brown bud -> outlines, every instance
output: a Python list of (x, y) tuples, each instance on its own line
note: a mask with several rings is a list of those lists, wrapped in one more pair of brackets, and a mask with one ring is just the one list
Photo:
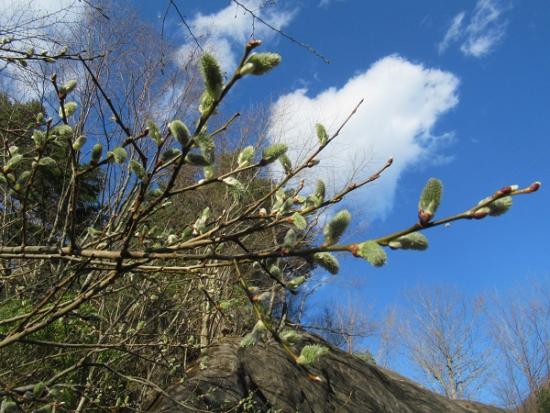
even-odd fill
[(533, 183), (529, 186), (529, 192), (534, 192), (541, 188), (541, 183), (538, 181), (537, 181)]
[(261, 45), (262, 43), (262, 41), (258, 39), (252, 39), (247, 43), (246, 47), (248, 50), (252, 50), (257, 47)]
[(511, 193), (513, 189), (512, 186), (509, 185), (502, 188), (495, 193), (496, 196), (505, 195), (507, 195)]
[(427, 211), (420, 209), (418, 212), (419, 224), (422, 226), (426, 226), (430, 221), (433, 215), (433, 214)]
[(487, 207), (483, 207), (475, 211), (471, 214), (472, 218), (476, 219), (480, 219), (484, 218), (489, 214), (491, 210)]

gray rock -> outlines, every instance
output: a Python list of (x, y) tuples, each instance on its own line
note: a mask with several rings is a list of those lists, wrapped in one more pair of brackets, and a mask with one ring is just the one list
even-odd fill
[[(217, 412), (238, 411), (243, 412), (326, 413), (330, 412), (377, 413), (504, 413), (502, 409), (467, 401), (453, 401), (427, 390), (395, 373), (333, 348), (329, 353), (307, 369), (296, 366), (282, 348), (273, 342), (258, 345), (244, 349), (239, 347), (240, 338), (225, 338), (210, 348), (206, 356), (194, 365), (185, 381), (171, 386), (152, 403), (147, 411), (168, 413), (206, 411)], [(305, 335), (295, 349), (298, 354), (303, 345), (316, 343), (329, 346), (319, 338), (311, 335)], [(318, 382), (311, 379), (308, 374), (318, 375), (322, 381)]]

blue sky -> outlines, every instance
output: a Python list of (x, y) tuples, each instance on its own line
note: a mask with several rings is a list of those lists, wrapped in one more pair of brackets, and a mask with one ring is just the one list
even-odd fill
[[(549, 208), (550, 193), (545, 186), (550, 177), (550, 23), (550, 3), (546, 0), (515, 0), (425, 1), (393, 0), (378, 2), (351, 0), (271, 1), (249, 0), (245, 2), (267, 21), (314, 48), (330, 60), (330, 64), (256, 21), (253, 34), (266, 42), (262, 49), (282, 54), (282, 65), (262, 78), (245, 79), (230, 95), (225, 110), (245, 110), (255, 103), (264, 104), (272, 112), (271, 140), (287, 142), (295, 159), (314, 136), (313, 125), (320, 120), (331, 132), (362, 97), (366, 101), (322, 162), (319, 174), (335, 189), (353, 173), (365, 177), (392, 155), (395, 163), (380, 181), (356, 194), (344, 206), (352, 211), (354, 224), (343, 241), (360, 241), (409, 226), (416, 221), (418, 195), (427, 179), (435, 175), (446, 184), (439, 217), (462, 211), (506, 184), (526, 186), (539, 179), (544, 184), (537, 194), (515, 198), (512, 210), (501, 218), (487, 218), (478, 222), (458, 222), (447, 228), (429, 229), (430, 249), (421, 253), (402, 251), (390, 252), (388, 265), (379, 269), (350, 257), (341, 257), (341, 271), (314, 299), (319, 303), (340, 299), (350, 292), (365, 309), (371, 304), (379, 312), (403, 302), (404, 293), (420, 285), (453, 285), (469, 297), (496, 292), (507, 293), (531, 278), (550, 278)], [(228, 0), (175, 1), (203, 46), (218, 56), (225, 70), (230, 71), (252, 31), (251, 17)], [(168, 35), (181, 46), (176, 51), (181, 58), (194, 49), (194, 43), (172, 9), (168, 16)], [(132, 0), (143, 17), (159, 27), (166, 2)], [(45, 0), (34, 2), (47, 10), (73, 0)]]
[[(259, 12), (261, 16), (297, 39), (312, 46), (330, 60), (329, 64), (256, 22), (255, 35), (265, 41), (264, 49), (278, 52), (284, 57), (281, 66), (264, 78), (247, 80), (233, 92), (227, 108), (241, 111), (256, 101), (270, 106), (276, 115), (272, 132), (274, 140), (282, 140), (301, 149), (311, 141), (315, 121), (321, 121), (332, 131), (362, 96), (366, 101), (330, 154), (321, 175), (337, 187), (353, 170), (365, 176), (392, 154), (396, 163), (386, 178), (355, 196), (344, 206), (351, 209), (355, 222), (345, 241), (358, 241), (405, 227), (415, 222), (418, 195), (427, 179), (434, 176), (444, 180), (445, 192), (439, 216), (460, 212), (506, 184), (525, 186), (539, 179), (544, 187), (534, 195), (515, 198), (513, 209), (502, 218), (490, 218), (477, 222), (457, 222), (450, 227), (429, 230), (430, 248), (424, 253), (392, 251), (387, 265), (379, 270), (351, 257), (341, 257), (342, 270), (313, 298), (312, 307), (352, 297), (360, 307), (382, 313), (392, 306), (402, 306), (406, 292), (418, 286), (452, 285), (470, 298), (482, 294), (507, 294), (530, 278), (550, 278), (548, 194), (544, 184), (550, 176), (550, 56), (547, 52), (550, 39), (550, 5), (546, 0), (510, 1), (483, 0), (448, 2), (443, 1), (322, 1), (280, 2)], [(237, 6), (221, 1), (179, 2), (179, 6), (202, 43), (216, 53), (229, 71), (244, 41), (251, 35), (251, 23)], [(192, 44), (174, 15), (171, 22), (187, 53)], [(149, 2), (135, 0), (147, 18), (158, 17), (159, 10)], [(415, 374), (407, 363), (400, 365), (402, 373)], [(488, 392), (481, 397), (493, 402)]]
[[(342, 271), (314, 296), (310, 309), (334, 301), (355, 300), (361, 308), (381, 314), (396, 305), (403, 307), (405, 292), (420, 286), (449, 286), (472, 298), (478, 295), (509, 294), (534, 278), (550, 278), (548, 192), (544, 186), (550, 175), (550, 56), (547, 52), (550, 39), (550, 3), (543, 0), (525, 2), (488, 0), (444, 2), (434, 0), (369, 2), (355, 0), (277, 2), (269, 8), (258, 10), (259, 1), (247, 2), (266, 20), (314, 48), (330, 60), (329, 64), (256, 22), (255, 35), (265, 41), (264, 49), (278, 52), (284, 57), (281, 66), (262, 79), (249, 79), (232, 94), (228, 109), (244, 110), (255, 101), (270, 106), (277, 125), (271, 128), (272, 140), (281, 140), (300, 150), (313, 139), (313, 124), (319, 120), (331, 131), (362, 97), (367, 100), (322, 164), (321, 176), (337, 188), (353, 170), (364, 177), (391, 155), (396, 159), (393, 168), (381, 181), (353, 196), (345, 206), (352, 211), (355, 223), (345, 241), (358, 241), (414, 224), (419, 193), (427, 179), (435, 175), (445, 183), (445, 192), (439, 216), (460, 212), (506, 184), (525, 186), (539, 179), (544, 185), (536, 195), (515, 198), (513, 209), (503, 217), (474, 222), (457, 222), (450, 227), (429, 230), (430, 248), (424, 253), (393, 251), (385, 268), (378, 269), (350, 257), (341, 257)], [(251, 23), (240, 9), (229, 2), (185, 2), (178, 3), (202, 44), (217, 54), (229, 72), (244, 42), (251, 35)], [(175, 38), (181, 37), (183, 52), (188, 53), (193, 44), (175, 18), (171, 22)], [(157, 17), (160, 11), (149, 2), (136, 1), (147, 19)], [(402, 373), (414, 376), (414, 369), (401, 358), (397, 365)], [(488, 390), (480, 396), (486, 401), (495, 401)]]
[[(358, 96), (367, 100), (333, 153), (337, 161), (327, 159), (327, 177), (339, 182), (337, 176), (348, 174), (351, 162), (341, 154), (356, 153), (367, 147), (366, 158), (365, 174), (381, 163), (388, 153), (395, 157), (395, 176), (361, 192), (348, 205), (357, 223), (347, 240), (360, 240), (407, 226), (415, 221), (418, 195), (428, 177), (435, 176), (444, 181), (445, 193), (439, 216), (461, 211), (506, 184), (527, 185), (536, 180), (544, 182), (541, 191), (531, 196), (517, 197), (511, 212), (500, 218), (488, 218), (479, 222), (457, 222), (450, 227), (429, 230), (430, 248), (425, 253), (391, 252), (388, 265), (377, 270), (358, 260), (342, 258), (342, 272), (330, 283), (345, 287), (350, 279), (359, 279), (364, 302), (384, 307), (402, 301), (402, 292), (420, 284), (453, 284), (469, 295), (509, 289), (529, 276), (545, 277), (549, 276), (548, 205), (550, 198), (544, 184), (550, 174), (550, 55), (546, 53), (550, 36), (550, 5), (545, 1), (398, 1), (374, 2), (338, 1), (280, 2), (259, 12), (262, 17), (283, 27), (290, 35), (314, 47), (331, 61), (330, 65), (256, 22), (256, 36), (265, 40), (264, 50), (278, 51), (283, 57), (282, 65), (264, 78), (246, 80), (230, 98), (230, 108), (242, 109), (254, 102), (294, 105), (299, 115), (289, 117), (300, 133), (312, 134), (314, 121), (320, 120), (333, 130), (339, 119), (356, 105)], [(204, 44), (226, 43), (218, 53), (224, 63), (240, 53), (240, 40), (250, 36), (251, 26), (237, 6), (221, 1), (179, 2), (180, 8)], [(135, 0), (146, 18), (156, 19), (162, 10), (154, 3)], [(407, 120), (414, 124), (406, 131), (385, 131), (379, 123)], [(173, 13), (172, 24), (186, 42), (190, 42)], [(285, 135), (277, 128), (276, 138), (296, 142), (292, 130)], [(384, 95), (384, 99), (372, 98), (376, 94)], [(383, 208), (372, 207), (378, 202)]]

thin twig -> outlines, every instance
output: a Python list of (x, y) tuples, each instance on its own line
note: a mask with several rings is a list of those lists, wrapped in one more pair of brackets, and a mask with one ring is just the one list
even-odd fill
[(235, 4), (247, 12), (256, 20), (263, 24), (270, 29), (276, 32), (290, 41), (305, 49), (320, 59), (327, 64), (330, 64), (330, 60), (318, 51), (313, 47), (301, 41), (290, 35), (281, 29), (275, 27), (271, 24), (259, 16), (252, 10), (239, 1), (237, 0), (232, 0)]

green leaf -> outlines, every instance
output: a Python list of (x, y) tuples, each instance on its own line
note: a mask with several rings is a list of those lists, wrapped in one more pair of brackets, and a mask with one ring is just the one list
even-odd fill
[(237, 161), (239, 169), (250, 165), (251, 161), (254, 156), (255, 152), (255, 150), (253, 146), (247, 146), (239, 153)]
[(297, 363), (303, 365), (308, 365), (316, 362), (323, 356), (329, 353), (329, 348), (327, 347), (316, 344), (311, 345), (307, 345), (302, 348), (300, 355), (297, 360)]
[(315, 125), (316, 131), (316, 132), (320, 145), (323, 146), (327, 144), (329, 138), (327, 132), (325, 128), (322, 124), (318, 123)]
[(163, 142), (163, 139), (159, 129), (157, 125), (151, 120), (147, 121), (147, 126), (149, 131), (149, 135), (152, 140), (154, 141), (157, 146), (161, 146)]
[(91, 162), (94, 163), (98, 163), (101, 158), (103, 148), (102, 144), (98, 143), (93, 146), (91, 154)]
[(201, 151), (204, 157), (211, 163), (214, 161), (215, 146), (211, 135), (207, 134), (201, 133), (194, 138), (195, 143), (197, 144)]
[[(28, 171), (23, 171), (19, 176), (17, 180), (17, 184), (18, 183), (21, 185), (25, 185), (27, 181), (30, 177), (31, 175), (31, 171), (27, 170)], [(2, 175), (0, 175), (0, 176), (4, 176)]]
[(241, 348), (245, 348), (253, 346), (261, 339), (265, 336), (267, 332), (267, 328), (266, 328), (264, 323), (260, 320), (259, 320), (254, 327), (252, 331), (245, 336), (241, 341), (240, 346)]
[(183, 242), (184, 242), (192, 238), (192, 232), (193, 232), (192, 228), (188, 227), (186, 227), (182, 232), (180, 237), (180, 241)]
[(31, 137), (34, 142), (35, 146), (35, 147), (39, 148), (43, 146), (46, 142), (46, 134), (42, 131), (38, 130), (34, 130), (32, 137)]
[(428, 223), (435, 214), (440, 204), (441, 199), (443, 190), (442, 182), (438, 179), (434, 178), (430, 178), (426, 184), (422, 192), (418, 205), (420, 222), (424, 224)]
[(285, 329), (280, 335), (281, 339), (285, 342), (290, 343), (295, 343), (299, 341), (300, 337), (300, 336), (295, 330)]
[(172, 136), (175, 137), (182, 146), (187, 146), (189, 142), (190, 134), (188, 129), (186, 125), (182, 121), (178, 120), (174, 120), (168, 124), (168, 127)]
[(204, 176), (205, 179), (211, 179), (215, 176), (215, 172), (213, 167), (211, 166), (207, 166), (203, 168)]
[(74, 151), (78, 151), (85, 145), (86, 141), (87, 140), (85, 136), (80, 136), (73, 142), (72, 147)]
[(508, 211), (511, 207), (513, 201), (511, 196), (505, 196), (494, 201), (489, 204), (488, 207), (490, 210), (489, 215), (494, 216), (499, 216), (503, 214)]
[(325, 226), (323, 230), (326, 245), (332, 245), (338, 242), (339, 239), (349, 225), (351, 218), (351, 214), (346, 210), (342, 210), (335, 215)]
[(276, 212), (279, 214), (283, 214), (287, 212), (292, 208), (293, 204), (293, 197), (288, 197), (284, 190), (281, 187), (275, 194), (275, 200), (272, 205), (271, 212)]
[(269, 267), (269, 274), (277, 278), (282, 278), (283, 274), (282, 270), (281, 269), (278, 265), (274, 264)]
[(244, 187), (242, 183), (237, 179), (233, 177), (227, 177), (222, 180), (225, 184), (238, 190), (239, 191), (244, 191)]
[(15, 154), (9, 159), (3, 169), (4, 171), (4, 173), (6, 173), (11, 170), (18, 164), (23, 160), (23, 155), (19, 154)]
[(298, 276), (288, 282), (287, 285), (289, 288), (294, 289), (298, 288), (301, 285), (306, 281), (306, 278), (303, 276)]
[(206, 224), (210, 216), (211, 211), (209, 207), (206, 207), (202, 212), (200, 217), (196, 220), (193, 226), (193, 230), (197, 233), (202, 233), (204, 232), (206, 228)]
[(253, 54), (248, 58), (243, 66), (240, 71), (240, 75), (245, 75), (249, 74), (256, 75), (261, 75), (269, 71), (278, 65), (281, 61), (281, 56), (276, 53), (259, 53), (257, 54)]
[(168, 162), (172, 160), (181, 154), (181, 151), (177, 149), (173, 148), (168, 148), (161, 156), (161, 161), (164, 163)]
[(57, 166), (57, 163), (53, 158), (49, 157), (45, 156), (47, 157), (43, 157), (38, 161), (38, 165), (42, 167), (51, 168), (53, 168)]
[(331, 254), (327, 252), (320, 252), (322, 253), (317, 253), (313, 255), (314, 262), (316, 263), (334, 275), (338, 273), (339, 269), (339, 264), (337, 259)]
[(316, 187), (314, 195), (316, 196), (319, 201), (320, 204), (324, 201), (326, 193), (326, 187), (324, 181), (320, 180), (318, 180), (316, 184)]
[(248, 348), (253, 346), (257, 344), (258, 341), (256, 336), (251, 332), (251, 333), (246, 334), (243, 338), (240, 343), (240, 347), (243, 348)]
[(66, 139), (70, 138), (73, 134), (73, 130), (71, 126), (63, 124), (59, 125), (52, 129), (51, 133), (52, 137), (53, 135), (57, 136), (62, 139)]
[(290, 228), (285, 235), (284, 241), (283, 245), (287, 248), (292, 248), (296, 245), (297, 241), (297, 235), (295, 231), (291, 228)]
[(206, 114), (210, 111), (214, 104), (215, 100), (215, 99), (211, 94), (206, 91), (202, 94), (202, 95), (200, 99), (199, 106), (199, 113), (204, 116)]
[(75, 89), (77, 85), (77, 81), (75, 80), (69, 80), (59, 88), (60, 93), (66, 95), (73, 91)]
[(290, 174), (292, 171), (292, 165), (290, 160), (286, 154), (282, 154), (284, 155), (279, 156), (279, 161), (281, 164), (285, 172), (285, 173)]
[(63, 106), (59, 108), (59, 116), (63, 118), (63, 109), (64, 109), (66, 117), (69, 117), (75, 113), (78, 107), (77, 103), (72, 101), (70, 102), (65, 102)]
[(355, 255), (356, 255), (365, 259), (370, 263), (375, 266), (383, 266), (387, 260), (387, 256), (383, 248), (376, 242), (371, 240), (356, 245), (357, 249)]
[(289, 213), (294, 203), (292, 197), (290, 197), (286, 199), (281, 206), (278, 211), (279, 214), (284, 214)]
[(428, 248), (428, 240), (421, 232), (415, 232), (410, 234), (399, 237), (389, 242), (388, 245), (390, 248), (397, 249), (405, 249), (420, 250), (424, 250)]
[(206, 91), (215, 99), (219, 98), (223, 87), (223, 76), (219, 65), (216, 59), (212, 55), (208, 53), (204, 53), (200, 60), (200, 72), (205, 84)]
[(281, 202), (283, 202), (286, 198), (286, 194), (284, 189), (282, 188), (280, 188), (276, 191), (275, 196), (276, 201)]
[(320, 206), (322, 204), (323, 200), (314, 194), (309, 194), (311, 195), (308, 195), (305, 201), (304, 206), (306, 209), (312, 208), (316, 208)]
[(207, 166), (211, 164), (212, 163), (201, 154), (193, 153), (188, 153), (188, 154), (185, 159), (187, 163), (197, 166)]
[(305, 230), (307, 227), (307, 221), (304, 216), (297, 212), (295, 212), (292, 216), (292, 221), (295, 226), (300, 230)]
[(108, 158), (112, 158), (115, 162), (120, 164), (124, 162), (127, 158), (127, 151), (122, 147), (117, 147), (107, 154)]
[(275, 144), (268, 147), (263, 150), (262, 156), (262, 160), (264, 164), (267, 164), (273, 162), (278, 159), (281, 155), (285, 154), (287, 150), (287, 146), (285, 144), (279, 143), (281, 144)]
[(130, 171), (134, 173), (138, 178), (139, 179), (143, 181), (146, 177), (146, 171), (141, 163), (134, 159), (132, 159), (129, 163), (128, 167)]

